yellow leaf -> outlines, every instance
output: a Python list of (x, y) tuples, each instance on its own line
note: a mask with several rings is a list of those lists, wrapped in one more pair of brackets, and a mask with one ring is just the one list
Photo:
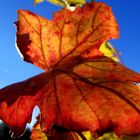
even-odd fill
[(119, 140), (119, 138), (113, 133), (105, 133), (105, 134), (97, 139), (98, 140)]
[(117, 52), (114, 48), (109, 42), (107, 42), (103, 43), (100, 47), (100, 51), (106, 56), (111, 58), (115, 61), (118, 62), (119, 60), (119, 58), (117, 56), (118, 53)]
[(53, 3), (57, 5), (59, 5), (65, 7), (66, 5), (65, 3), (69, 4), (68, 5), (72, 5), (76, 6), (83, 5), (85, 2), (85, 0), (48, 0), (48, 1)]
[[(87, 140), (94, 140), (93, 136), (91, 135), (90, 131), (83, 131), (82, 133)], [(77, 135), (79, 139), (79, 140), (83, 140), (82, 139), (77, 133)]]
[(50, 2), (54, 4), (59, 5), (64, 7), (65, 5), (65, 3), (63, 1), (59, 0), (47, 0)]
[(85, 3), (85, 0), (68, 0), (66, 1), (70, 4), (78, 5), (81, 5)]
[(45, 0), (34, 0), (34, 3), (35, 5), (44, 1)]

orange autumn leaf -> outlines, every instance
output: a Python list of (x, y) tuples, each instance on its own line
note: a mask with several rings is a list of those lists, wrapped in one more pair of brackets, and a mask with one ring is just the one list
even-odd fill
[(74, 132), (73, 130), (73, 132), (63, 128), (64, 127), (59, 127), (55, 125), (50, 129), (49, 130), (47, 133), (44, 133), (40, 126), (40, 120), (41, 122), (40, 113), (36, 118), (36, 122), (33, 127), (31, 131), (31, 140), (34, 140), (40, 138), (42, 140), (44, 137), (44, 139), (48, 138), (48, 140), (83, 140), (84, 137), (84, 139), (86, 138), (87, 140), (91, 140), (93, 138), (90, 132), (88, 131), (78, 132)]
[(34, 3), (35, 5), (44, 1), (45, 0), (34, 0)]
[(59, 129), (61, 130), (56, 130), (51, 136), (51, 133), (48, 137), (48, 140), (81, 140), (78, 138), (78, 134), (75, 132), (65, 131), (62, 129), (63, 130)]
[(48, 139), (45, 133), (40, 130), (36, 129), (33, 129), (32, 132), (30, 139), (33, 140), (48, 140)]
[(134, 72), (116, 62), (111, 59), (106, 57), (90, 59), (78, 57), (76, 57), (68, 64), (43, 73), (27, 80), (11, 85), (0, 90), (0, 117), (5, 123), (9, 125), (12, 130), (15, 134), (15, 136), (19, 135), (23, 133), (27, 122), (30, 122), (33, 108), (37, 105), (40, 109), (41, 113), (41, 120), (40, 124), (43, 131), (47, 131), (52, 128), (53, 125), (59, 126), (71, 131), (79, 131), (90, 130), (92, 133), (97, 132), (103, 132), (109, 129), (114, 130), (118, 135), (123, 134), (136, 134), (140, 133), (140, 87), (135, 83), (140, 82), (140, 74)]
[(48, 140), (48, 138), (46, 134), (41, 130), (40, 125), (40, 118), (39, 114), (36, 118), (36, 122), (33, 127), (31, 131), (31, 134), (30, 139), (33, 140)]
[(80, 140), (77, 133), (75, 132), (71, 132), (64, 129), (60, 127), (56, 126), (54, 126), (50, 129), (49, 130), (47, 133), (44, 133), (40, 126), (40, 115), (38, 115), (36, 119), (37, 121), (33, 127), (32, 131), (31, 132), (31, 140), (39, 140), (37, 139), (43, 140), (47, 140), (45, 139), (50, 140)]
[(101, 55), (98, 49), (102, 43), (110, 39), (114, 38), (118, 38), (118, 26), (114, 17), (112, 13), (111, 8), (103, 3), (99, 2), (95, 2), (86, 4), (81, 8), (77, 7), (75, 11), (71, 11), (65, 8), (54, 14), (53, 18), (51, 21), (25, 10), (18, 10), (18, 21), (16, 22), (17, 28), (17, 45), (24, 58), (25, 61), (32, 63), (37, 66), (47, 71), (51, 68), (53, 68), (57, 66), (70, 61), (73, 57), (78, 55), (82, 55), (88, 58), (88, 56)]
[[(100, 45), (110, 39), (118, 37), (118, 26), (110, 8), (103, 3), (86, 3), (82, 8), (78, 7), (72, 12), (67, 9), (63, 9), (56, 13), (51, 21), (25, 10), (18, 10), (17, 33), (17, 46), (26, 61), (31, 63), (47, 71), (45, 72), (26, 80), (6, 87), (0, 90), (0, 118), (9, 125), (15, 136), (21, 135), (24, 131), (26, 124), (31, 121), (32, 111), (36, 105), (40, 108), (41, 116), (40, 125), (42, 131), (35, 132), (32, 138), (37, 136), (42, 137), (43, 132), (47, 133), (55, 126), (61, 127), (68, 131), (67, 136), (73, 131), (77, 132), (90, 130), (92, 134), (98, 133), (102, 133), (108, 130), (113, 130), (117, 134), (136, 134), (140, 133), (140, 88), (137, 84), (140, 80), (140, 74), (136, 73), (106, 57), (103, 57), (101, 52), (99, 50)], [(56, 135), (51, 135), (55, 137), (60, 135), (60, 137), (65, 136), (60, 134)]]

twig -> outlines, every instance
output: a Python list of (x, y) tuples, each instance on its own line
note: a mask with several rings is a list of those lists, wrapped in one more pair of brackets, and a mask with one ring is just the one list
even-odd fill
[(79, 136), (80, 136), (82, 140), (87, 140), (85, 136), (80, 132), (77, 132)]
[(70, 11), (74, 11), (76, 7), (77, 6), (70, 6), (67, 0), (63, 0), (61, 1), (65, 4), (66, 8), (70, 10)]
[(65, 5), (67, 8), (70, 7), (69, 2), (68, 4), (67, 0), (62, 0)]

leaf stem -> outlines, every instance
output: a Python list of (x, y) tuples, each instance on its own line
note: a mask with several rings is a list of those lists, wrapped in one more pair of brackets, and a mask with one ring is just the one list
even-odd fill
[(80, 132), (77, 132), (79, 136), (80, 136), (82, 140), (87, 140), (85, 136)]
[(70, 6), (70, 5), (67, 0), (63, 0), (61, 1), (65, 4), (66, 8), (70, 10), (70, 11), (74, 11), (76, 7), (77, 6)]
[(68, 0), (62, 0), (62, 1), (68, 9), (69, 6), (70, 8), (70, 6), (67, 1)]

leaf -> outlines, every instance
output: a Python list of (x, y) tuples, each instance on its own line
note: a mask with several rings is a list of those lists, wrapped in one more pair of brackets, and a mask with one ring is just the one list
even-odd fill
[(122, 140), (120, 139), (113, 133), (107, 133), (105, 134), (101, 137), (96, 140)]
[(110, 8), (103, 3), (99, 3), (89, 3), (85, 4), (82, 8), (78, 7), (72, 12), (65, 8), (54, 14), (52, 21), (50, 21), (44, 18), (25, 10), (18, 10), (18, 22), (16, 23), (17, 27), (17, 44), (18, 48), (23, 56), (25, 61), (32, 63), (37, 66), (47, 71), (50, 69), (69, 62), (74, 56), (81, 55), (88, 58), (100, 55), (99, 48), (102, 43), (112, 38), (118, 38), (118, 26)]
[[(63, 2), (66, 1), (69, 5), (71, 5), (80, 6), (84, 4), (85, 2), (85, 0), (65, 0), (63, 1), (63, 0), (47, 0), (50, 2), (54, 4), (59, 5), (65, 7), (65, 5), (66, 7), (65, 2)], [(34, 0), (35, 5), (39, 3), (45, 1), (43, 0)]]
[(117, 135), (124, 134), (140, 134), (140, 87), (135, 83), (140, 81), (140, 74), (134, 72), (116, 62), (111, 59), (106, 57), (90, 59), (78, 57), (76, 57), (71, 62), (64, 66), (55, 68), (54, 69), (36, 76), (27, 80), (11, 85), (0, 90), (0, 119), (7, 123), (15, 134), (15, 136), (20, 134), (24, 132), (25, 126), (27, 122), (30, 122), (33, 108), (37, 105), (40, 109), (41, 113), (41, 128), (43, 131), (47, 131), (52, 128), (53, 125), (59, 126), (71, 131), (84, 131), (89, 130), (93, 133), (95, 132), (99, 133), (103, 133), (108, 130), (114, 130)]
[(35, 5), (44, 1), (45, 0), (34, 0), (34, 3)]
[(45, 139), (47, 138), (49, 140), (81, 140), (77, 137), (79, 136), (75, 133), (77, 132), (70, 132), (60, 127), (53, 126), (51, 129), (49, 129), (47, 133), (45, 133), (41, 130), (40, 123), (40, 115), (36, 118), (37, 120), (37, 121), (35, 125), (33, 126), (32, 133), (30, 138), (32, 139), (30, 140), (37, 140), (35, 139), (40, 138), (42, 140), (43, 138)]
[[(50, 2), (54, 4), (59, 5), (65, 7), (66, 6), (64, 2), (61, 0), (47, 0)], [(44, 1), (45, 0), (34, 0), (34, 3), (35, 5), (40, 3)]]
[(45, 133), (40, 130), (36, 129), (33, 129), (32, 131), (31, 138), (30, 136), (31, 140), (48, 140), (48, 139)]
[(85, 0), (67, 0), (68, 4), (71, 5), (73, 4), (78, 6), (79, 5), (83, 5), (85, 2)]
[(54, 4), (59, 5), (65, 7), (65, 3), (61, 0), (47, 0), (50, 2)]
[(57, 5), (59, 5), (65, 7), (66, 6), (64, 2), (65, 1), (69, 4), (69, 5), (73, 5), (77, 6), (81, 5), (80, 6), (84, 4), (85, 2), (85, 0), (64, 0), (64, 1), (62, 0), (48, 0), (51, 2)]
[[(83, 131), (82, 133), (86, 140), (95, 140), (90, 132), (91, 131)], [(78, 136), (79, 140), (83, 140), (79, 135)]]
[(140, 138), (140, 136), (123, 136), (119, 139), (122, 140), (139, 140)]
[(104, 56), (107, 56), (113, 59), (114, 61), (119, 62), (120, 60), (119, 61), (120, 57), (121, 56), (119, 56), (117, 51), (115, 49), (109, 42), (106, 42), (102, 44), (99, 49), (100, 49), (101, 52), (104, 53)]
[(41, 130), (40, 125), (41, 124), (37, 123), (36, 124), (33, 128), (31, 132), (31, 134), (30, 139), (33, 140), (39, 140), (37, 139), (42, 140), (48, 140), (48, 139), (45, 133)]
[(48, 139), (51, 140), (80, 140), (78, 137), (77, 133), (75, 132), (68, 131), (60, 127), (56, 128), (58, 127), (55, 127), (51, 128), (50, 132), (51, 131), (48, 135)]

